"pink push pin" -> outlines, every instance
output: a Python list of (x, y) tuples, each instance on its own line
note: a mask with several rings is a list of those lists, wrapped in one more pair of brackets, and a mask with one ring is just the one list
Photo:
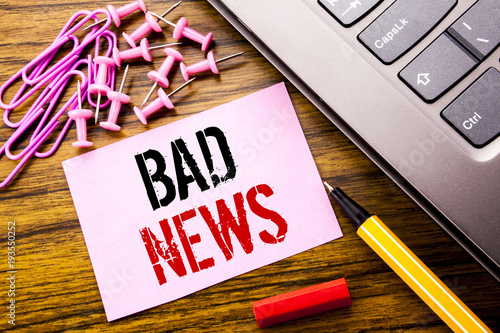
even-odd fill
[(184, 79), (188, 81), (190, 75), (208, 70), (211, 70), (215, 74), (219, 74), (217, 63), (221, 62), (240, 55), (245, 52), (240, 52), (226, 57), (218, 60), (215, 60), (214, 56), (212, 51), (209, 51), (207, 55), (207, 59), (193, 65), (187, 66), (183, 63), (180, 63), (181, 72)]
[(93, 143), (87, 140), (87, 127), (86, 123), (87, 119), (92, 118), (92, 111), (87, 109), (82, 109), (82, 105), (80, 87), (80, 81), (78, 81), (78, 110), (73, 110), (68, 112), (68, 116), (75, 121), (77, 130), (77, 137), (78, 141), (72, 143), (72, 146), (79, 148), (92, 147)]
[(115, 62), (110, 58), (102, 56), (97, 56), (99, 57), (94, 58), (94, 63), (98, 66), (98, 70), (97, 75), (95, 79), (95, 83), (90, 85), (88, 89), (91, 94), (97, 94), (97, 98), (95, 118), (95, 123), (97, 123), (98, 116), (101, 97), (101, 94), (105, 94), (112, 89), (106, 84), (107, 82), (108, 66), (114, 66)]
[(162, 87), (167, 88), (169, 85), (169, 80), (166, 78), (171, 69), (175, 61), (181, 62), (183, 59), (182, 55), (177, 51), (171, 48), (167, 48), (163, 51), (167, 56), (167, 57), (162, 64), (158, 70), (159, 71), (150, 71), (147, 75), (154, 83), (152, 87), (141, 105), (141, 109), (149, 99), (152, 93), (158, 84)]
[[(130, 35), (124, 32), (122, 34), (126, 41), (132, 48), (136, 47), (136, 42), (143, 37), (152, 31), (162, 32), (162, 29), (158, 23), (158, 21), (154, 19), (150, 12), (147, 12), (145, 16), (146, 22), (144, 23), (132, 33)], [(167, 14), (177, 7), (180, 3), (179, 1), (166, 11), (163, 15)]]
[[(140, 8), (145, 14), (147, 11), (146, 6), (143, 0), (137, 0), (129, 4), (122, 6), (117, 9), (111, 5), (107, 5), (108, 10), (117, 28), (121, 25), (121, 18), (122, 18), (134, 12)], [(102, 23), (108, 19), (106, 18), (88, 26), (82, 31), (84, 31)]]
[(174, 107), (169, 97), (177, 92), (195, 79), (195, 77), (179, 87), (168, 95), (160, 88), (158, 91), (158, 95), (159, 97), (146, 106), (143, 110), (135, 106), (133, 109), (135, 113), (141, 122), (145, 125), (147, 124), (147, 119), (145, 118), (165, 106), (165, 107), (169, 109), (173, 109)]
[(125, 69), (119, 91), (117, 92), (111, 90), (107, 92), (107, 96), (111, 103), (108, 115), (108, 120), (105, 122), (100, 122), (100, 126), (106, 129), (113, 131), (118, 131), (122, 128), (116, 124), (117, 119), (122, 105), (126, 104), (130, 101), (130, 97), (126, 94), (122, 93), (127, 74), (128, 72), (129, 64)]
[(174, 27), (175, 27), (173, 34), (173, 38), (177, 40), (181, 39), (183, 36), (199, 43), (202, 45), (201, 50), (206, 51), (212, 41), (213, 33), (209, 32), (206, 36), (189, 27), (187, 19), (183, 17), (175, 24), (154, 13), (149, 12), (154, 16), (166, 23)]
[(120, 67), (123, 60), (133, 59), (138, 58), (142, 56), (146, 61), (152, 61), (152, 56), (150, 51), (154, 49), (163, 48), (175, 45), (178, 45), (182, 43), (173, 43), (156, 46), (150, 47), (148, 40), (145, 38), (141, 40), (139, 47), (133, 47), (133, 48), (121, 51), (116, 47), (113, 48), (113, 59), (116, 65)]

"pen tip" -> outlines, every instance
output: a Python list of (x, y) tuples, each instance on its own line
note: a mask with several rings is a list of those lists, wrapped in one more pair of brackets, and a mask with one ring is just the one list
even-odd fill
[(334, 190), (334, 188), (325, 181), (327, 180), (323, 180), (323, 183), (324, 185), (330, 192)]

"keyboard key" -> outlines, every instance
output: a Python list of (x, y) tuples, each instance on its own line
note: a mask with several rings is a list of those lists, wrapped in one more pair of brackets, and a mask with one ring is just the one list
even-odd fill
[(437, 99), (461, 79), (477, 65), (479, 61), (475, 58), (455, 40), (444, 32), (400, 72), (399, 77), (422, 98), (427, 102), (432, 102)]
[(383, 0), (318, 0), (318, 3), (332, 15), (336, 19), (344, 26), (348, 27), (351, 26), (358, 21), (368, 13), (379, 4)]
[(496, 0), (480, 0), (472, 7), (449, 28), (448, 32), (459, 41), (472, 53), (481, 60), (491, 53), (500, 43), (500, 1)]
[(500, 72), (494, 68), (491, 68), (476, 81), (441, 113), (441, 116), (447, 121), (463, 136), (475, 147), (482, 147), (497, 137), (500, 133)]
[(358, 39), (370, 50), (385, 64), (389, 64), (395, 61), (419, 41), (437, 25), (456, 4), (458, 0), (397, 0), (363, 31), (359, 34)]

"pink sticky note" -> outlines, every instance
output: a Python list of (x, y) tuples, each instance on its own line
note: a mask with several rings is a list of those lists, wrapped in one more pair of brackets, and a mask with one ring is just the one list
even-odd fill
[(280, 83), (237, 100), (62, 162), (91, 259), (108, 322), (179, 298), (233, 277), (312, 248), (342, 236), (340, 229), (284, 84)]

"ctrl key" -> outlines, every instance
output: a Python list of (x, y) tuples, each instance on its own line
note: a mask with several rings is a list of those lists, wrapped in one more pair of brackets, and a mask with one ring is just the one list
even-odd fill
[(452, 125), (458, 132), (474, 146), (478, 148), (483, 147), (500, 135), (500, 72), (494, 68), (490, 68), (445, 109), (441, 113), (442, 118)]

